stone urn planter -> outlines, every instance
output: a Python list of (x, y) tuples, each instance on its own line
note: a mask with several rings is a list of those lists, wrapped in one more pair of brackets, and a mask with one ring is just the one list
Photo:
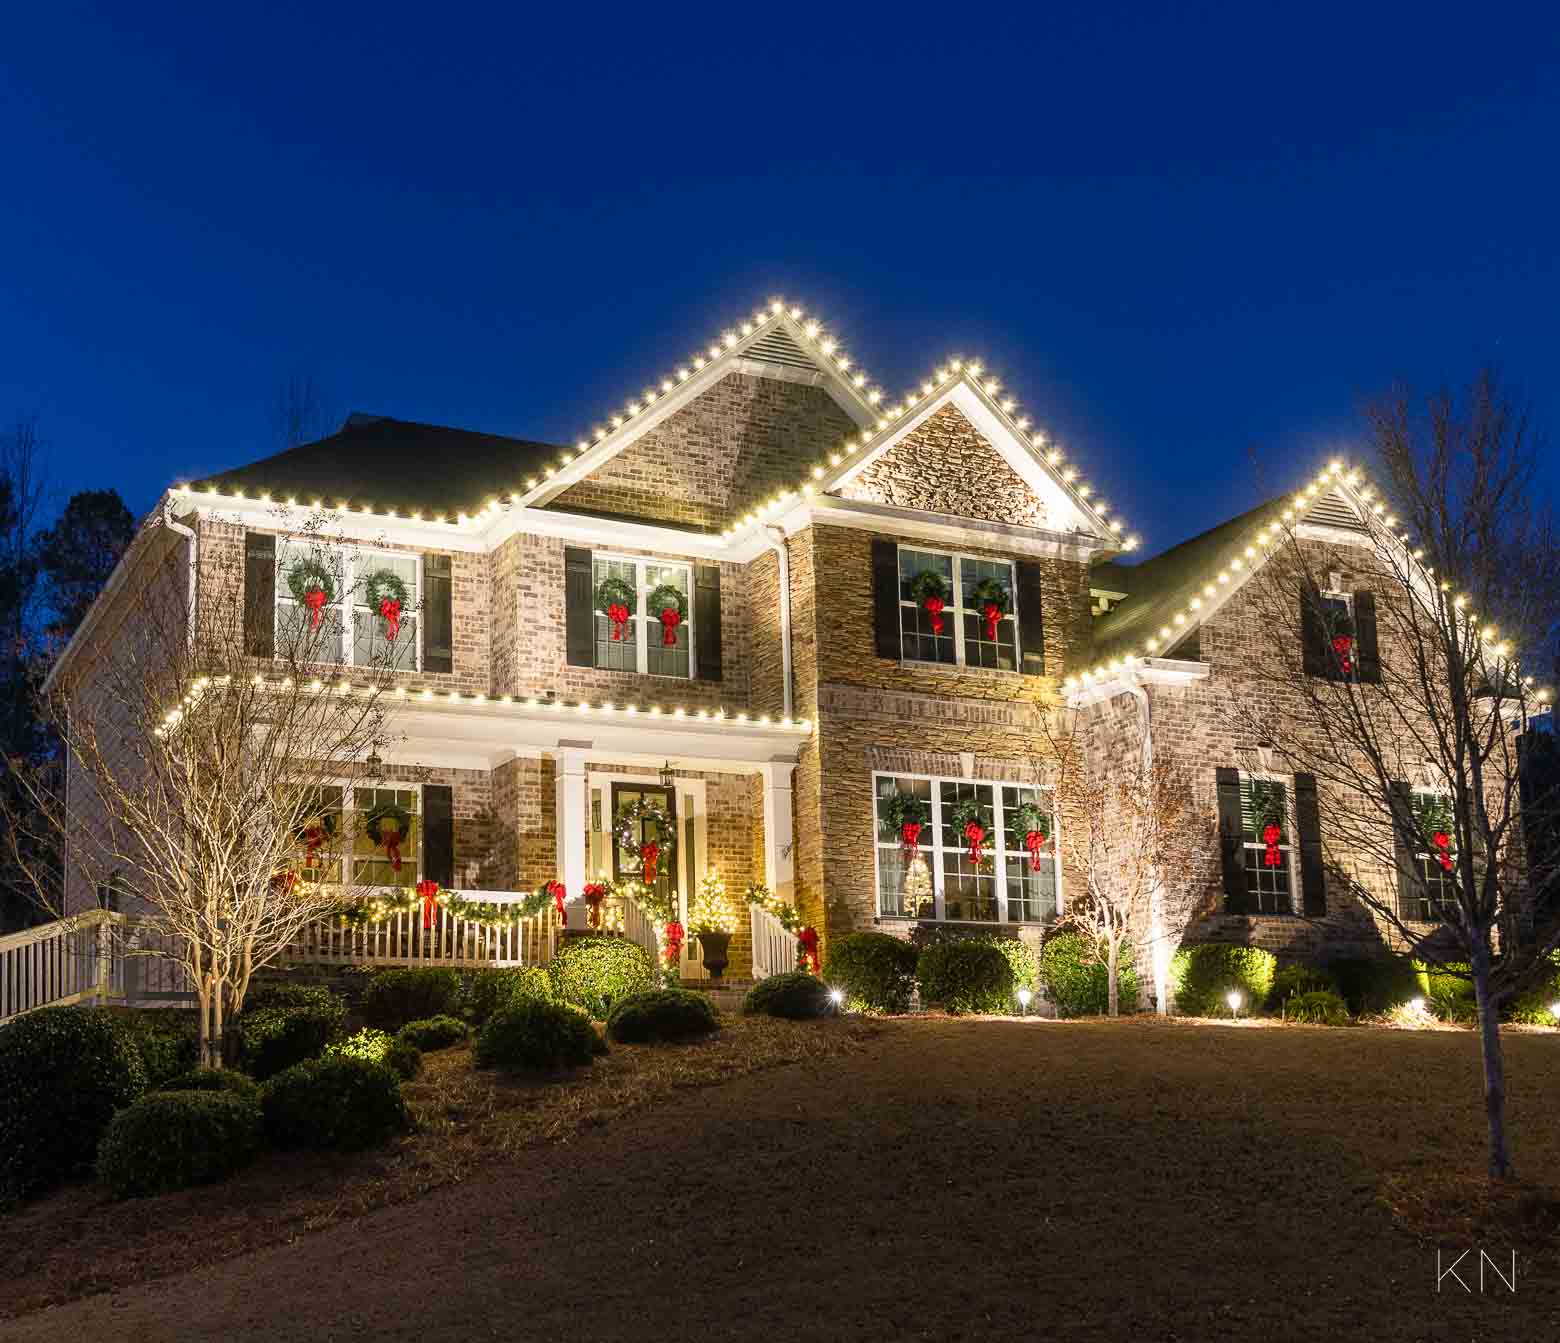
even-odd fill
[(728, 952), (732, 934), (724, 932), (700, 932), (698, 936), (702, 951), (702, 963), (712, 979), (720, 979), (729, 961)]

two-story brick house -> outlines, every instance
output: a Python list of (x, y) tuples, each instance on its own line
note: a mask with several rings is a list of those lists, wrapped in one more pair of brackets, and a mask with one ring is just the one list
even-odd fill
[[(1230, 828), (1240, 825), (1240, 744), (1211, 694), (1224, 660), (1253, 656), (1238, 596), (1200, 610), (1193, 583), (1240, 584), (1202, 574), (1267, 514), (1262, 509), (1141, 566), (1118, 563), (1134, 542), (1068, 456), (1037, 431), (980, 365), (950, 361), (905, 399), (886, 401), (827, 332), (799, 311), (770, 304), (621, 407), (572, 448), (357, 414), (333, 436), (169, 492), (149, 525), (174, 527), (201, 585), (240, 573), (257, 622), (250, 651), (264, 657), (273, 624), (298, 617), (288, 578), (301, 553), (292, 532), (305, 509), (327, 510), (343, 595), (329, 610), (341, 672), (382, 650), (378, 622), (351, 577), (367, 568), (394, 570), (411, 596), (397, 656), (396, 738), (372, 798), (341, 797), (346, 815), (389, 796), (415, 815), (416, 873), (461, 888), (530, 889), (557, 877), (575, 902), (587, 881), (625, 873), (629, 860), (613, 841), (614, 820), (634, 801), (659, 801), (676, 826), (674, 856), (659, 875), (683, 910), (703, 874), (718, 868), (733, 891), (762, 880), (827, 937), (866, 926), (907, 933), (920, 922), (1007, 927), (1032, 940), (1068, 906), (1068, 817), (1058, 814), (1042, 716), (1068, 705), (1125, 725), (1142, 686), (1156, 697), (1156, 733), (1206, 775), (1206, 802)], [(1371, 936), (1369, 919), (1315, 893), (1304, 790), (1297, 789), (1296, 859), (1252, 897), (1252, 914), (1217, 931), (1291, 946)], [(1350, 486), (1340, 476), (1305, 506), (1324, 509), (1318, 539), (1349, 544)], [(983, 820), (983, 854), (973, 862), (961, 819)], [(899, 830), (904, 807), (924, 824), (912, 856)], [(1245, 876), (1230, 870), (1231, 909), (1242, 910)], [(614, 619), (599, 596), (610, 579), (623, 599)], [(746, 933), (733, 946), (733, 973), (749, 969)], [(1040, 815), (1047, 840), (1033, 853), (1024, 840)], [(684, 974), (699, 976), (697, 946), (688, 944)], [(1261, 917), (1293, 921), (1293, 933), (1258, 926)], [(371, 845), (353, 857), (379, 873)], [(1151, 632), (1177, 614), (1173, 638)]]

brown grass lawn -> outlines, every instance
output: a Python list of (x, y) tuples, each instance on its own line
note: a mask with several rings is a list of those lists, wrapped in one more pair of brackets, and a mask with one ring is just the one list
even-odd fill
[[(711, 1045), (621, 1049), (565, 1084), (518, 1084), (471, 1072), (465, 1050), (430, 1057), (429, 1073), (408, 1089), (423, 1130), (382, 1153), (335, 1159), (273, 1157), (229, 1185), (123, 1205), (72, 1189), (0, 1222), (2, 1338), (232, 1339), (545, 1337), (578, 1340), (679, 1335), (740, 1338), (1323, 1340), (1560, 1338), (1560, 1034), (1509, 1032), (1510, 1118), (1520, 1185), (1492, 1194), (1484, 1182), (1479, 1063), (1471, 1033), (1121, 1022), (1057, 1023), (923, 1019), (877, 1023), (734, 1023)], [(1479, 1246), (1507, 1273), (1517, 1251), (1517, 1292), (1477, 1272)], [(1462, 1272), (1472, 1295), (1435, 1271), (1472, 1246)]]

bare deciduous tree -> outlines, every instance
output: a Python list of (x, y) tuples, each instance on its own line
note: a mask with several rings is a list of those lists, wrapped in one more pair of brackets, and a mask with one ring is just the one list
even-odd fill
[(335, 422), (321, 385), (311, 372), (299, 370), (288, 375), (279, 386), (273, 411), (273, 425), (279, 448), (285, 450), (326, 437), (332, 432)]
[(1316, 776), (1327, 877), (1376, 914), (1403, 948), (1428, 964), (1470, 978), (1478, 1013), (1491, 1177), (1506, 1177), (1513, 1169), (1504, 1124), (1505, 1077), (1498, 1023), (1501, 1005), (1549, 972), (1560, 935), (1553, 857), (1526, 849), (1523, 832), (1552, 828), (1557, 800), (1552, 788), (1529, 791), (1519, 806), (1525, 736), (1548, 694), (1522, 671), (1522, 662), (1546, 667), (1560, 602), (1560, 548), (1546, 511), (1535, 504), (1536, 444), (1525, 415), (1485, 373), (1461, 401), (1443, 392), (1420, 406), (1403, 393), (1370, 408), (1368, 425), (1386, 496), (1339, 469), (1334, 478), (1354, 479), (1365, 496), (1364, 539), (1336, 540), (1301, 525), (1302, 507), (1272, 528), (1267, 556), (1252, 583), (1274, 637), (1274, 656), (1254, 661), (1231, 688), (1233, 709), (1250, 732), (1290, 768)]

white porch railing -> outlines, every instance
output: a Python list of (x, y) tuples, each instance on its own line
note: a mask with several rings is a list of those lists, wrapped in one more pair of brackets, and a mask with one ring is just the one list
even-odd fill
[(753, 976), (757, 981), (775, 974), (795, 970), (797, 957), (797, 939), (795, 933), (788, 931), (778, 918), (757, 904), (750, 904)]
[[(363, 964), (409, 966), (539, 966), (548, 963), (556, 948), (560, 932), (556, 913), (550, 906), (540, 914), (501, 928), (458, 917), (441, 907), (434, 908), (427, 929), (421, 907), (393, 915), (378, 924), (347, 928), (331, 917), (309, 926), (282, 955), (282, 964)], [(521, 893), (466, 890), (455, 893), (473, 901), (498, 905), (517, 903), (527, 897)]]
[(92, 999), (105, 1003), (119, 991), (121, 962), (115, 954), (114, 924), (124, 916), (95, 909), (72, 919), (59, 920), (0, 938), (0, 1021), (47, 1006), (76, 1003)]
[(653, 963), (659, 964), (660, 947), (653, 918), (643, 907), (630, 897), (624, 896), (622, 900), (624, 937), (646, 949)]

